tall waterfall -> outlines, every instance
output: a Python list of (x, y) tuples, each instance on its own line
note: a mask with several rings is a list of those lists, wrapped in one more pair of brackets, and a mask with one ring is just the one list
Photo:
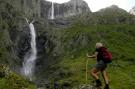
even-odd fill
[[(24, 75), (25, 76), (31, 80), (32, 80), (33, 74), (35, 67), (34, 69), (35, 65), (35, 62), (37, 54), (36, 43), (36, 34), (35, 29), (32, 21), (29, 25), (31, 38), (31, 48), (29, 52), (27, 53), (26, 54), (24, 58), (23, 66), (22, 71)], [(28, 22), (27, 18), (26, 21)]]
[(52, 2), (51, 13), (51, 19), (54, 19), (54, 2)]

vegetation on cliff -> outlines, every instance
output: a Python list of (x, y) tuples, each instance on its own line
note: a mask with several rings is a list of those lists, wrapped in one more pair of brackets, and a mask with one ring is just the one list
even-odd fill
[(0, 65), (0, 89), (26, 89), (24, 88), (31, 89), (36, 89), (35, 85), (27, 81), (17, 74), (11, 71), (7, 65)]

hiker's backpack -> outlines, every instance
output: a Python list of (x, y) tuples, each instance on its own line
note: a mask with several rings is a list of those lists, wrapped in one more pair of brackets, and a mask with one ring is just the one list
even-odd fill
[(98, 57), (99, 55), (101, 59), (106, 63), (111, 63), (112, 61), (112, 54), (107, 50), (108, 49), (103, 47), (99, 50), (98, 55)]

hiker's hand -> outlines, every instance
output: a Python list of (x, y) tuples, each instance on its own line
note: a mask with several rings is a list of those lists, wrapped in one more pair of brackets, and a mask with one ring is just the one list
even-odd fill
[(97, 56), (94, 55), (90, 56), (87, 52), (86, 56), (89, 58), (95, 58)]
[(89, 58), (91, 58), (91, 57), (87, 52), (86, 56)]

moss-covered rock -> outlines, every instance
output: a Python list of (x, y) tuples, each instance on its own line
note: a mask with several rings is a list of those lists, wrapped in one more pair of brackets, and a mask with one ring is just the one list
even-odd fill
[(27, 81), (20, 76), (15, 73), (14, 72), (10, 70), (8, 66), (4, 65), (1, 64), (0, 67), (0, 89), (25, 89), (23, 88), (32, 89), (36, 89), (34, 85), (34, 84), (31, 83)]

